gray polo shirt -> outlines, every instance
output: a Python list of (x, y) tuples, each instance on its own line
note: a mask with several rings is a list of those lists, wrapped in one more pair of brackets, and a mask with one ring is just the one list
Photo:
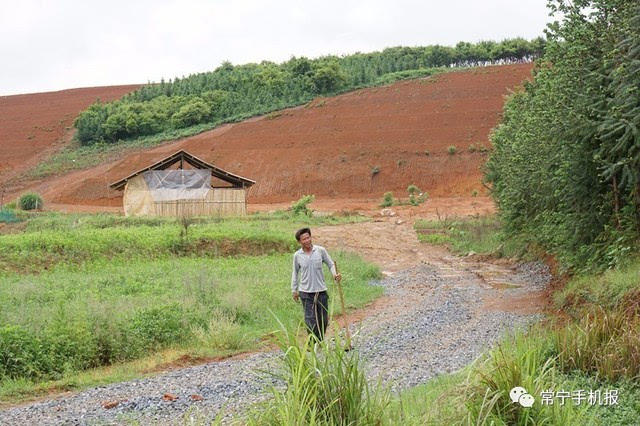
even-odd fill
[[(336, 272), (334, 263), (325, 248), (314, 244), (310, 254), (305, 253), (302, 248), (295, 252), (293, 258), (293, 267), (291, 283), (292, 292), (300, 291), (307, 293), (319, 292), (327, 290), (323, 274), (322, 265), (323, 261), (329, 268), (334, 276)], [(300, 282), (298, 283), (298, 277)]]

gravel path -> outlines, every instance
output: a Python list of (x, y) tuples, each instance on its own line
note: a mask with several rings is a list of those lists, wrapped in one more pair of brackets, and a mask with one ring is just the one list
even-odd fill
[[(472, 361), (507, 331), (526, 324), (536, 319), (538, 315), (485, 309), (485, 302), (506, 297), (519, 297), (543, 289), (551, 277), (546, 267), (534, 263), (522, 265), (515, 269), (450, 256), (432, 260), (392, 274), (383, 280), (371, 284), (385, 287), (389, 303), (352, 327), (355, 346), (365, 361), (370, 378), (380, 378), (397, 390), (420, 384), (437, 375), (457, 370)], [(249, 404), (265, 398), (266, 387), (277, 384), (263, 371), (276, 369), (278, 352), (256, 353), (245, 358), (212, 363), (178, 370), (153, 377), (94, 388), (69, 396), (0, 411), (0, 425), (49, 424), (85, 425), (90, 424), (189, 424), (192, 419), (211, 419), (222, 408), (228, 413), (236, 412)], [(118, 401), (117, 407), (106, 409), (102, 406), (104, 401)], [(167, 392), (178, 398), (172, 401), (162, 399)], [(194, 401), (190, 395), (199, 395), (203, 400)]]

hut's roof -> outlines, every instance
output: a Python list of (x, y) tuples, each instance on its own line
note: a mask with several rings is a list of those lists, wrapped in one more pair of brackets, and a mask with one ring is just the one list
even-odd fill
[(233, 174), (208, 163), (201, 159), (183, 150), (180, 150), (175, 153), (145, 168), (139, 170), (122, 179), (110, 184), (111, 189), (119, 190), (123, 189), (128, 180), (132, 179), (140, 174), (150, 170), (164, 170), (179, 162), (185, 162), (198, 169), (210, 169), (213, 176), (230, 183), (237, 187), (249, 187), (256, 183), (255, 181)]

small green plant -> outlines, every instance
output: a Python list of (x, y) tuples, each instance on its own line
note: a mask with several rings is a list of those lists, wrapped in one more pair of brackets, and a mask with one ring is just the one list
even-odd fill
[(302, 215), (311, 216), (312, 210), (307, 206), (315, 199), (315, 195), (304, 195), (304, 196), (292, 204), (291, 209), (294, 215)]
[(26, 193), (20, 197), (19, 201), (19, 205), (22, 210), (37, 210), (43, 208), (43, 201), (40, 195), (36, 193)]
[(457, 151), (457, 149), (455, 145), (450, 145), (447, 150), (448, 154), (451, 155), (455, 155)]
[(405, 165), (406, 164), (406, 160), (402, 159), (398, 159), (400, 160), (397, 160), (397, 167), (399, 168)]
[(485, 153), (489, 151), (489, 148), (485, 146), (480, 142), (476, 143), (474, 143), (470, 144), (468, 148), (468, 152), (472, 153), (476, 152)]
[(422, 192), (416, 185), (412, 184), (408, 186), (407, 190), (409, 194), (409, 204), (413, 206), (417, 206), (423, 203), (427, 199), (427, 194)]
[(371, 171), (371, 175), (373, 176), (377, 175), (380, 171), (380, 167), (379, 166), (375, 166), (373, 167), (372, 167)]
[(478, 192), (475, 188), (471, 193), (472, 198), (473, 197), (477, 197), (478, 196)]
[(393, 205), (394, 204), (393, 193), (391, 192), (386, 192), (383, 196), (383, 200), (381, 204), (379, 205), (382, 207), (389, 207)]
[(17, 205), (17, 203), (15, 200), (4, 205), (4, 208), (7, 209), (16, 209)]
[(4, 209), (0, 209), (0, 223), (10, 223), (19, 222), (19, 220), (15, 214), (12, 210), (6, 209), (2, 208)]

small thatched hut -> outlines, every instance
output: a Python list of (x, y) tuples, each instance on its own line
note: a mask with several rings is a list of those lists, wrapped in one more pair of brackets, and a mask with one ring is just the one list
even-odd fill
[[(182, 149), (174, 154), (111, 184), (110, 187), (117, 190), (124, 190), (123, 205), (126, 216), (135, 215), (187, 217), (198, 216), (223, 216), (246, 215), (246, 190), (256, 182), (228, 172), (203, 161)], [(193, 167), (185, 169), (185, 165)]]

